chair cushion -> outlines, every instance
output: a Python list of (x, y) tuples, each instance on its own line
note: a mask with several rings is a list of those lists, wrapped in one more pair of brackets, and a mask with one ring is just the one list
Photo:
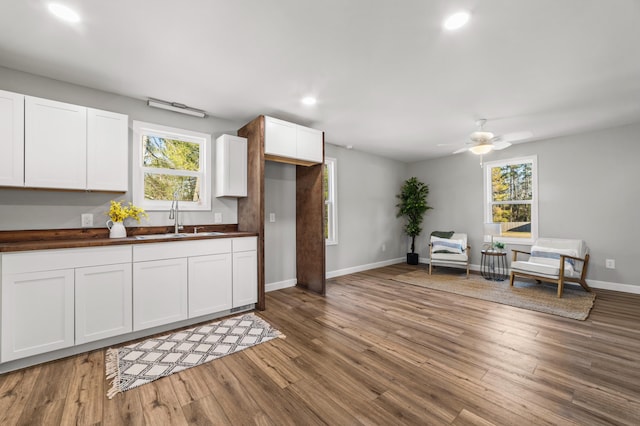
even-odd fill
[[(553, 267), (559, 272), (555, 272), (555, 274), (559, 274), (560, 258), (561, 254), (575, 257), (579, 254), (573, 249), (566, 249), (552, 248), (541, 246), (534, 246), (531, 247), (531, 253), (529, 261), (535, 264), (539, 264), (548, 265)], [(565, 272), (574, 272), (576, 263), (574, 259), (565, 259)]]
[[(511, 271), (516, 273), (521, 272), (526, 274), (541, 275), (551, 278), (558, 278), (560, 273), (559, 268), (559, 263), (557, 260), (555, 266), (550, 264), (538, 263), (530, 261), (516, 261), (511, 263)], [(565, 269), (565, 277), (573, 277), (577, 278), (581, 275), (573, 270), (569, 270)]]
[(434, 261), (447, 261), (462, 262), (466, 263), (468, 259), (467, 253), (456, 254), (452, 253), (432, 253), (431, 258)]
[(432, 253), (445, 253), (462, 254), (466, 247), (463, 241), (458, 239), (450, 239), (440, 238), (432, 236), (431, 238), (432, 248)]

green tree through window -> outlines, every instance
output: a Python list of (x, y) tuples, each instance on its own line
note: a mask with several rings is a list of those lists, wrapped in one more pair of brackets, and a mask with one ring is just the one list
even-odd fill
[(486, 222), (501, 223), (501, 237), (531, 240), (537, 228), (536, 217), (536, 207), (535, 169), (536, 165), (535, 158), (520, 159), (486, 163), (485, 179), (490, 179), (490, 182), (485, 181), (485, 187), (488, 192), (486, 196)]

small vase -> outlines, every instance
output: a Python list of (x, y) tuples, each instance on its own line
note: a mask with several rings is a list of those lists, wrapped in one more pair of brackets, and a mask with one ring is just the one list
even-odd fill
[(126, 231), (126, 229), (123, 223), (124, 222), (113, 222), (112, 220), (108, 220), (106, 223), (107, 226), (110, 231), (109, 236), (111, 238), (124, 238), (127, 236)]

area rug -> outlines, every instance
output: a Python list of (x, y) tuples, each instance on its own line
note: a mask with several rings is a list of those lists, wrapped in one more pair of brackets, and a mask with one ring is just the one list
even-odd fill
[(112, 385), (106, 394), (109, 399), (120, 393), (183, 370), (187, 369), (277, 338), (284, 338), (284, 335), (256, 315), (249, 313), (166, 335), (149, 339), (122, 347), (107, 350), (105, 363), (107, 379), (112, 379)]
[(430, 276), (427, 271), (421, 269), (393, 277), (393, 280), (405, 283), (475, 298), (526, 309), (584, 321), (588, 316), (595, 300), (595, 293), (589, 293), (581, 289), (574, 289), (565, 287), (561, 298), (557, 298), (557, 286), (530, 282), (516, 281), (513, 288), (509, 286), (509, 280), (501, 281), (490, 281), (478, 276), (471, 275), (467, 280), (466, 276), (454, 275), (439, 272)]

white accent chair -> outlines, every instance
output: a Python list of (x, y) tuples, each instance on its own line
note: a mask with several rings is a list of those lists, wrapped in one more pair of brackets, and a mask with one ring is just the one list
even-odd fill
[[(588, 292), (592, 291), (585, 280), (588, 267), (589, 255), (585, 242), (581, 240), (568, 239), (540, 238), (533, 245), (530, 252), (512, 250), (513, 256), (511, 265), (510, 286), (514, 286), (514, 280), (516, 276), (534, 279), (538, 281), (554, 282), (558, 284), (557, 297), (561, 298), (565, 282), (573, 282), (578, 283)], [(518, 254), (529, 254), (529, 260), (518, 260)]]
[[(435, 266), (459, 267), (466, 268), (467, 279), (469, 275), (470, 248), (467, 242), (467, 233), (454, 233), (449, 239), (445, 239), (432, 236), (430, 237), (429, 250), (430, 261), (429, 262), (429, 275), (433, 274), (431, 269)], [(449, 242), (452, 245), (449, 247)], [(446, 240), (450, 240), (448, 243)]]

